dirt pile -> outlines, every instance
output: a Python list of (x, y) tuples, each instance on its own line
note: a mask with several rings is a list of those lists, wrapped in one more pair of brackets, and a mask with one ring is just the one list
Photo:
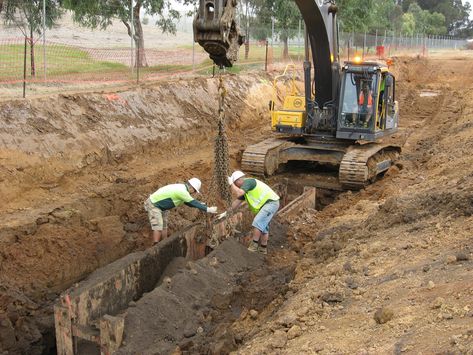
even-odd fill
[[(0, 160), (0, 194), (2, 198), (0, 236), (0, 329), (1, 349), (40, 354), (48, 337), (54, 345), (51, 302), (62, 291), (94, 270), (132, 251), (144, 248), (148, 242), (148, 221), (141, 205), (146, 196), (163, 184), (181, 181), (194, 175), (204, 180), (204, 202), (208, 199), (212, 153), (213, 134), (217, 116), (217, 79), (198, 79), (194, 81), (175, 81), (126, 89), (112, 93), (69, 94), (21, 101), (7, 101), (0, 103)], [(256, 141), (267, 129), (265, 112), (271, 92), (267, 79), (259, 76), (225, 77), (228, 99), (226, 108), (233, 159), (242, 145), (241, 133)], [(172, 212), (170, 219), (171, 232), (202, 217), (195, 209), (182, 208)]]
[[(260, 316), (261, 330), (237, 351), (243, 354), (279, 353), (362, 354), (439, 353), (471, 354), (473, 350), (473, 288), (471, 282), (473, 247), (472, 241), (473, 221), (473, 161), (470, 153), (473, 146), (473, 88), (463, 80), (473, 74), (473, 61), (458, 57), (424, 60), (398, 60), (397, 91), (401, 109), (401, 132), (397, 135), (405, 141), (400, 160), (382, 180), (358, 193), (344, 193), (322, 211), (309, 211), (292, 223), (287, 234), (293, 249), (299, 252), (295, 278), (290, 284), (286, 300), (272, 316)], [(294, 320), (289, 325), (279, 321), (287, 318)]]
[(228, 327), (235, 319), (249, 317), (249, 311), (257, 312), (262, 309), (275, 298), (286, 291), (286, 285), (292, 277), (293, 269), (290, 265), (280, 268), (275, 268), (265, 265), (263, 255), (248, 252), (244, 246), (234, 240), (227, 240), (216, 250), (203, 259), (196, 262), (187, 262), (184, 268), (177, 268), (175, 264), (170, 264), (165, 274), (161, 285), (144, 296), (126, 311), (124, 344), (116, 354), (142, 353), (141, 354), (155, 353), (158, 348), (160, 353), (170, 353), (174, 351), (183, 351), (193, 353), (227, 353), (237, 348), (237, 344), (242, 342), (242, 334), (235, 333)]

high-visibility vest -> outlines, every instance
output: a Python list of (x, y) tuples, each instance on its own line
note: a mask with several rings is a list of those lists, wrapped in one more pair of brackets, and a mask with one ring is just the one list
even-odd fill
[(154, 193), (150, 195), (150, 199), (153, 204), (156, 204), (163, 200), (170, 199), (174, 205), (176, 207), (180, 206), (185, 203), (194, 200), (194, 199), (190, 194), (187, 189), (186, 185), (182, 183), (172, 184), (164, 186), (159, 189)]
[(280, 199), (278, 195), (266, 184), (256, 179), (256, 187), (253, 189), (245, 193), (244, 197), (248, 204), (250, 209), (253, 213), (257, 214), (263, 205), (269, 200), (273, 200), (275, 201)]
[[(371, 91), (368, 94), (368, 100), (367, 105), (368, 107), (372, 107), (373, 105), (373, 101)], [(359, 98), (359, 105), (364, 105), (364, 94), (365, 93), (361, 92)]]

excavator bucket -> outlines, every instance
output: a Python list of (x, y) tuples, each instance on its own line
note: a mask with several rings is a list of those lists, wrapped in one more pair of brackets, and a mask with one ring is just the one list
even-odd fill
[(244, 38), (240, 33), (239, 27), (236, 21), (236, 12), (237, 0), (199, 0), (199, 8), (193, 21), (194, 41), (199, 43), (209, 54), (214, 63), (220, 67), (232, 67), (233, 63), (237, 60), (239, 47), (243, 44)]

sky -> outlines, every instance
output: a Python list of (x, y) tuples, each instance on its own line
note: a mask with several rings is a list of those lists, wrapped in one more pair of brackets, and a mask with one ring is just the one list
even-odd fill
[(470, 20), (473, 20), (473, 2), (468, 0), (466, 0), (465, 3), (470, 3), (471, 7), (472, 7), (472, 11), (470, 11), (470, 17), (469, 15)]

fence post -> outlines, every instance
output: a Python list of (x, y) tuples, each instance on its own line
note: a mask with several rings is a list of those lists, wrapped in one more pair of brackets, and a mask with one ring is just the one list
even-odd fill
[(351, 36), (349, 36), (347, 42), (347, 61), (351, 60), (350, 59), (350, 46)]
[(131, 38), (130, 55), (131, 53), (130, 59), (131, 63), (130, 64), (131, 70), (131, 74), (133, 77), (134, 65), (134, 23), (133, 4), (133, 0), (130, 0), (130, 20)]
[(42, 22), (43, 32), (43, 55), (44, 75), (44, 81), (46, 82), (47, 77), (47, 73), (46, 54), (46, 0), (43, 0)]
[(26, 75), (27, 61), (26, 56), (27, 58), (27, 41), (28, 39), (26, 35), (25, 34), (24, 49), (24, 59), (23, 81), (23, 98), (27, 97), (26, 96)]
[(141, 54), (140, 52), (141, 50), (140, 45), (140, 41), (138, 41), (137, 46), (137, 84), (139, 84), (140, 74), (140, 68), (141, 64), (142, 64), (140, 59), (138, 58), (141, 58)]
[(265, 72), (267, 71), (268, 59), (268, 41), (266, 38), (265, 49)]

